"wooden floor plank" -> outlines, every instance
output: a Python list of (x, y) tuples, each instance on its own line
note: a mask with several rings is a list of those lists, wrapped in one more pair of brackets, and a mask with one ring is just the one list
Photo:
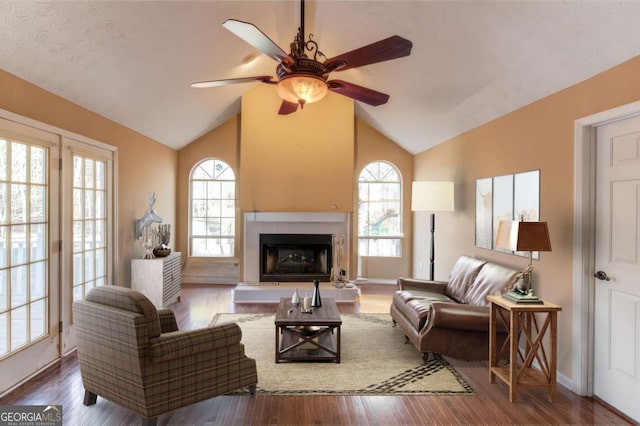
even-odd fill
[[(515, 403), (508, 403), (508, 388), (502, 383), (489, 383), (487, 362), (466, 362), (450, 359), (450, 363), (475, 390), (475, 395), (419, 396), (272, 396), (259, 395), (253, 398), (245, 396), (222, 396), (198, 403), (159, 417), (158, 424), (163, 425), (364, 425), (485, 424), (628, 424), (625, 420), (594, 399), (580, 397), (559, 385), (556, 403), (548, 403), (546, 391), (535, 389), (521, 389)], [(63, 404), (64, 424), (100, 425), (105, 424), (142, 424), (142, 418), (119, 406), (99, 397), (96, 405), (87, 407), (82, 404), (83, 390), (76, 355), (72, 352), (60, 362), (21, 387), (0, 399), (0, 405)], [(230, 301), (231, 287), (186, 285), (182, 292), (182, 301), (172, 305), (181, 329), (206, 327), (216, 313), (226, 312), (249, 313), (275, 312), (276, 304), (234, 304)], [(388, 312), (395, 286), (364, 284), (359, 304), (339, 304), (340, 313), (371, 312)]]

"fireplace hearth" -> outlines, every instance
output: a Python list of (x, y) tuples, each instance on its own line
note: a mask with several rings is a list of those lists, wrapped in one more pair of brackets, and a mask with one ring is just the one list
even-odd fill
[(330, 281), (332, 262), (332, 243), (333, 239), (331, 234), (260, 234), (260, 282), (310, 282), (314, 280), (325, 281)]

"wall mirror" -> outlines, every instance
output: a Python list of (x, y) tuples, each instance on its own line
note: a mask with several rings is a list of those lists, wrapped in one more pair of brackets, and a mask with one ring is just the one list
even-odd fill
[[(529, 254), (524, 252), (515, 252), (495, 248), (495, 238), (500, 220), (513, 220), (538, 221), (540, 217), (539, 211), (540, 199), (540, 170), (533, 170), (524, 172), (500, 176), (476, 179), (475, 241), (475, 245), (478, 247), (525, 256)], [(534, 252), (534, 258), (538, 259), (540, 253)]]

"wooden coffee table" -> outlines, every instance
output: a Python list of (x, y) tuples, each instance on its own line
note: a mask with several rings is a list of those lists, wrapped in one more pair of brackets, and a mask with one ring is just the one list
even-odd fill
[(339, 314), (335, 300), (331, 298), (323, 298), (321, 307), (313, 309), (313, 313), (305, 313), (301, 311), (302, 305), (291, 306), (290, 298), (281, 298), (275, 317), (275, 362), (290, 361), (333, 361), (340, 364), (340, 333), (342, 321)]

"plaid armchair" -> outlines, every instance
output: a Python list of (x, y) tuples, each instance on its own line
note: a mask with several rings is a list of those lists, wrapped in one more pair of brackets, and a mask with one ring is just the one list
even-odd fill
[(251, 396), (255, 394), (257, 376), (255, 360), (245, 356), (244, 347), (241, 343), (241, 331), (237, 324), (228, 324), (187, 331), (179, 331), (173, 311), (166, 309), (157, 310), (145, 296), (132, 289), (115, 286), (93, 288), (88, 294), (85, 301), (73, 302), (73, 313), (78, 345), (78, 356), (83, 384), (85, 389), (84, 405), (95, 405), (98, 395), (130, 409), (146, 418), (145, 422), (154, 424), (157, 416), (182, 407), (248, 386)]

